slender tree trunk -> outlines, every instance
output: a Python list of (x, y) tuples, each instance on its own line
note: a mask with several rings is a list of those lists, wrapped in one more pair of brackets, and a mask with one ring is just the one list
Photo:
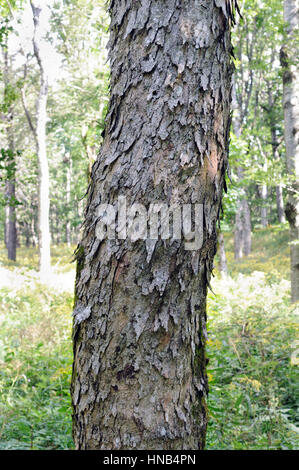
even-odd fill
[[(83, 237), (77, 251), (76, 301), (74, 312), (74, 358), (72, 382), (73, 420), (73, 436), (77, 449), (203, 449), (207, 422), (206, 397), (208, 388), (205, 368), (206, 314), (206, 298), (208, 282), (216, 249), (216, 222), (220, 211), (224, 174), (226, 169), (232, 68), (228, 11), (223, 0), (204, 2), (165, 0), (146, 0), (142, 2), (110, 2), (112, 20), (110, 42), (111, 96), (104, 140), (100, 155), (93, 167)], [(99, 240), (96, 235), (97, 217), (96, 212), (100, 203), (116, 204), (120, 195), (126, 198), (128, 209), (135, 201), (147, 209), (156, 201), (171, 204), (196, 203), (204, 205), (203, 246), (195, 251), (187, 251), (183, 240), (132, 240), (124, 236), (124, 225), (120, 222), (121, 236), (113, 240)]]
[[(258, 187), (258, 194), (261, 200), (261, 206), (260, 210), (261, 218), (261, 225), (265, 228), (267, 227), (268, 223), (267, 199), (268, 195), (268, 190), (266, 182), (265, 183)], [(267, 154), (264, 152), (259, 138), (257, 137), (256, 139), (258, 146), (261, 158), (263, 159), (263, 171), (265, 175), (267, 171)]]
[[(273, 115), (273, 107), (275, 106), (275, 102), (270, 84), (268, 87), (268, 100), (270, 123), (271, 136), (272, 148), (272, 153), (274, 160), (280, 160), (280, 157), (278, 149), (279, 145), (276, 132), (275, 121)], [(283, 196), (282, 186), (277, 184), (276, 189), (276, 199), (277, 213), (278, 219), (280, 223), (285, 223), (284, 205)], [(275, 56), (273, 51), (272, 58), (274, 62)]]
[(248, 202), (246, 198), (243, 198), (239, 203), (236, 215), (235, 221), (234, 244), (234, 256), (236, 260), (241, 259), (243, 255), (248, 256), (251, 252), (251, 247), (252, 239), (251, 234), (252, 230), (251, 225), (251, 217), (250, 210)]
[[(15, 175), (11, 175), (11, 178), (6, 182), (5, 195), (6, 200), (5, 221), (5, 242), (7, 250), (8, 259), (16, 261), (17, 235), (16, 225), (15, 186)], [(6, 117), (6, 131), (8, 146), (11, 153), (11, 157), (9, 163), (15, 163), (15, 149), (13, 131), (12, 124), (13, 126), (13, 105), (11, 105), (8, 110)], [(10, 84), (10, 69), (8, 59), (7, 47), (4, 53), (4, 94), (6, 94)]]
[(281, 185), (277, 185), (276, 188), (276, 202), (278, 219), (280, 223), (285, 223), (285, 212), (284, 207), (283, 192), (282, 187)]
[(268, 194), (267, 185), (266, 186), (265, 184), (260, 187), (260, 196), (262, 201), (261, 212), (261, 224), (265, 229), (268, 225), (268, 213), (266, 205), (267, 201)]
[(251, 252), (252, 239), (251, 235), (252, 231), (251, 220), (251, 216), (249, 204), (247, 199), (244, 199), (242, 202), (243, 224), (243, 228), (244, 232), (243, 236), (244, 250), (244, 255), (248, 257)]
[[(42, 280), (46, 280), (51, 270), (50, 245), (51, 242), (49, 214), (50, 210), (49, 187), (49, 174), (46, 145), (47, 97), (48, 99), (48, 78), (45, 66), (45, 62), (44, 51), (42, 50), (43, 36), (45, 34), (44, 25), (41, 23), (40, 18), (44, 4), (41, 0), (30, 0), (33, 17), (34, 28), (33, 45), (34, 54), (38, 64), (40, 72), (40, 86), (36, 106), (36, 127), (34, 127), (31, 117), (26, 104), (24, 87), (22, 90), (22, 99), (23, 105), (27, 119), (35, 140), (38, 159), (38, 235), (39, 257), (39, 264), (40, 276)], [(26, 77), (26, 65), (24, 76)]]
[(72, 159), (70, 154), (66, 154), (64, 161), (66, 165), (66, 196), (67, 212), (66, 233), (66, 242), (69, 247), (71, 244), (71, 222), (70, 218), (71, 214), (70, 215), (71, 206), (70, 208), (71, 198), (71, 189), (72, 167)]
[(24, 227), (25, 246), (28, 248), (30, 247), (30, 228), (29, 224), (25, 222)]
[(8, 205), (7, 206), (6, 232), (6, 246), (8, 255), (8, 259), (16, 261), (17, 236), (16, 224), (15, 195), (15, 180), (10, 180), (12, 181), (7, 181), (6, 186), (6, 197)]
[[(243, 226), (242, 207), (242, 201), (239, 199), (235, 219), (234, 242), (234, 255), (235, 259), (240, 259), (243, 257), (243, 253), (244, 239), (243, 234), (244, 230)], [(237, 138), (241, 138), (241, 132), (240, 113), (238, 109), (238, 105), (236, 97), (235, 82), (233, 84), (233, 92), (232, 97), (233, 99), (232, 106), (234, 110), (233, 124), (233, 130)], [(239, 181), (243, 178), (243, 171), (240, 167), (237, 168), (238, 178)]]
[(6, 249), (7, 247), (7, 235), (8, 219), (8, 207), (6, 204), (5, 208), (5, 212), (4, 217), (5, 217), (4, 224), (4, 242)]
[(227, 275), (228, 271), (227, 266), (227, 262), (225, 250), (224, 237), (222, 232), (220, 232), (218, 237), (219, 243), (219, 271), (220, 271), (222, 275)]
[(46, 131), (47, 109), (48, 85), (48, 78), (45, 70), (43, 58), (40, 49), (40, 42), (42, 34), (44, 34), (43, 28), (40, 22), (40, 14), (42, 10), (41, 3), (37, 4), (31, 2), (35, 31), (33, 41), (34, 53), (40, 69), (40, 89), (37, 104), (36, 133), (37, 139), (37, 149), (39, 165), (39, 189), (38, 220), (39, 242), (39, 259), (41, 276), (46, 277), (51, 269), (50, 250), (50, 239), (49, 216), (50, 203), (49, 194), (49, 173), (46, 146)]
[(39, 246), (38, 245), (38, 238), (36, 234), (36, 226), (34, 218), (34, 214), (32, 214), (31, 225), (31, 231), (32, 243), (33, 247)]
[[(6, 197), (8, 202), (7, 211), (7, 222), (6, 237), (7, 235), (6, 244), (8, 256), (8, 259), (16, 261), (17, 241), (16, 216), (16, 196), (15, 175), (7, 182), (6, 191)], [(15, 164), (15, 149), (13, 132), (12, 125), (12, 116), (11, 121), (7, 128), (7, 133), (9, 148), (12, 154), (12, 160)]]
[(55, 208), (55, 222), (56, 240), (56, 244), (59, 245), (61, 241), (60, 234), (60, 223), (59, 210), (56, 206)]
[(285, 139), (287, 163), (288, 172), (294, 180), (289, 190), (288, 199), (285, 210), (286, 216), (290, 226), (291, 256), (291, 296), (293, 302), (299, 301), (299, 135), (299, 73), (297, 65), (297, 53), (296, 42), (298, 35), (298, 0), (284, 0), (284, 19), (286, 24), (287, 44), (281, 49), (281, 62), (283, 69), (283, 100), (285, 131)]
[[(235, 218), (234, 243), (234, 255), (235, 259), (241, 259), (243, 255), (248, 256), (251, 251), (251, 220), (250, 211), (246, 195), (246, 190), (244, 189), (245, 194), (242, 199), (239, 200), (238, 206)], [(238, 106), (235, 90), (235, 85), (233, 88), (233, 107), (235, 111), (233, 122), (233, 129), (235, 134), (237, 138), (240, 138), (242, 134), (241, 123), (241, 112)], [(239, 183), (243, 178), (243, 170), (240, 166), (237, 170), (238, 177)]]
[(243, 248), (244, 244), (243, 237), (243, 226), (242, 213), (241, 208), (242, 202), (240, 201), (237, 208), (235, 219), (234, 241), (234, 258), (237, 260), (242, 258), (243, 256)]

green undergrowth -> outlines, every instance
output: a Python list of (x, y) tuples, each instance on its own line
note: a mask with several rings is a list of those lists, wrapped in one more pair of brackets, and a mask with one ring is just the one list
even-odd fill
[[(5, 266), (6, 269), (13, 270), (17, 270), (25, 273), (29, 270), (38, 270), (38, 250), (34, 247), (26, 247), (22, 246), (17, 249), (17, 258), (16, 262), (7, 259), (7, 251), (2, 243), (0, 246), (0, 266)], [(60, 245), (55, 245), (51, 247), (51, 263), (53, 268), (63, 272), (69, 271), (74, 269), (73, 258), (73, 254), (75, 249), (75, 245), (68, 247), (65, 243)]]
[(289, 261), (288, 232), (280, 227), (255, 231), (253, 239), (253, 252), (249, 257), (236, 262), (233, 258), (233, 241), (228, 233), (225, 237), (229, 272), (229, 276), (221, 277), (218, 272), (212, 283), (214, 293), (210, 292), (208, 297), (208, 323), (209, 337), (207, 351), (209, 359), (208, 371), (210, 388), (208, 404), (210, 418), (208, 430), (207, 449), (297, 449), (299, 445), (298, 400), (298, 361), (295, 350), (298, 346), (298, 306), (290, 305)]
[(72, 294), (63, 294), (57, 295), (44, 287), (31, 291), (17, 291), (11, 292), (7, 289), (2, 289), (0, 293), (1, 314), (0, 365), (0, 449), (66, 449), (72, 447), (71, 432), (71, 412), (69, 392), (69, 381), (71, 370), (71, 344), (70, 339), (72, 298)]
[[(253, 235), (253, 253), (247, 258), (236, 263), (233, 259), (233, 242), (230, 234), (225, 234), (229, 273), (228, 277), (223, 278), (216, 272), (208, 298), (208, 323), (209, 337), (207, 349), (210, 392), (208, 401), (209, 419), (207, 449), (298, 449), (298, 424), (296, 387), (298, 364), (296, 356), (296, 334), (298, 309), (290, 304), (288, 234), (285, 227), (272, 227), (258, 230)], [(25, 284), (18, 288), (18, 275), (27, 276), (37, 268), (37, 250), (22, 248), (18, 252), (18, 263), (7, 262), (4, 249), (0, 250), (0, 269), (15, 278), (17, 282), (0, 287), (0, 449), (73, 449), (71, 434), (71, 411), (69, 390), (72, 358), (71, 331), (71, 316), (73, 301), (72, 288), (63, 292), (53, 287), (44, 287), (37, 282)], [(53, 264), (60, 274), (59, 283), (63, 283), (75, 266), (70, 264), (74, 247), (59, 246), (52, 248)]]

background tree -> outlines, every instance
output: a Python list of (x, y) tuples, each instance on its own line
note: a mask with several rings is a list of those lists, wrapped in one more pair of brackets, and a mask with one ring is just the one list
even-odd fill
[(286, 25), (286, 42), (284, 46), (281, 50), (281, 62), (283, 69), (283, 99), (285, 130), (285, 139), (287, 163), (288, 172), (292, 179), (292, 183), (289, 189), (288, 201), (286, 205), (286, 214), (290, 227), (291, 253), (291, 279), (292, 299), (293, 303), (299, 300), (299, 135), (299, 79), (297, 49), (296, 47), (298, 38), (298, 0), (284, 0), (284, 17)]
[(2, 51), (3, 65), (2, 69), (3, 85), (3, 95), (0, 106), (1, 118), (4, 125), (5, 133), (5, 146), (2, 150), (2, 159), (3, 169), (6, 170), (5, 195), (5, 222), (4, 237), (8, 255), (8, 259), (16, 261), (17, 230), (16, 229), (16, 203), (17, 205), (15, 185), (16, 155), (14, 133), (14, 107), (17, 96), (16, 87), (13, 81), (11, 66), (11, 58), (8, 49), (8, 39), (12, 28), (9, 23), (9, 17), (10, 12), (2, 7), (2, 17), (0, 33), (0, 43)]
[(229, 185), (228, 194), (225, 198), (225, 206), (230, 209), (225, 211), (225, 217), (231, 230), (231, 216), (235, 215), (235, 237), (234, 250), (236, 259), (249, 254), (251, 249), (251, 232), (256, 228), (279, 222), (283, 223), (283, 199), (287, 181), (285, 174), (285, 153), (282, 122), (283, 111), (280, 103), (282, 92), (282, 84), (280, 76), (279, 50), (282, 39), (283, 24), (281, 3), (274, 0), (258, 2), (252, 0), (243, 3), (243, 8), (246, 13), (239, 22), (233, 34), (233, 41), (235, 45), (235, 57), (236, 72), (234, 78), (234, 109), (230, 151), (230, 161), (232, 185)]
[(34, 1), (30, 1), (33, 17), (34, 29), (33, 40), (33, 51), (39, 67), (40, 75), (40, 84), (38, 97), (36, 103), (36, 124), (34, 125), (28, 110), (23, 89), (23, 105), (29, 125), (34, 137), (38, 159), (38, 168), (39, 172), (38, 185), (38, 234), (39, 256), (39, 261), (41, 277), (44, 278), (49, 274), (51, 267), (50, 242), (51, 242), (50, 234), (49, 217), (50, 204), (49, 193), (49, 172), (47, 155), (46, 136), (47, 107), (48, 91), (48, 73), (46, 69), (45, 58), (45, 52), (43, 49), (43, 38), (45, 34), (44, 26), (41, 22), (41, 17), (43, 10), (43, 2)]

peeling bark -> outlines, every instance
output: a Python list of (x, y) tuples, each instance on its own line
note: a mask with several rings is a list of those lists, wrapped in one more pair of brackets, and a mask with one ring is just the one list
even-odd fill
[[(77, 449), (200, 449), (204, 447), (207, 421), (206, 398), (208, 390), (205, 352), (206, 332), (206, 296), (216, 248), (216, 224), (219, 214), (228, 155), (232, 65), (231, 61), (230, 27), (232, 15), (228, 2), (218, 0), (112, 1), (110, 5), (111, 19), (110, 37), (111, 95), (103, 144), (99, 156), (92, 169), (83, 236), (76, 252), (77, 268), (73, 334), (74, 358), (72, 382), (73, 422), (73, 436)], [(97, 240), (95, 232), (97, 206), (102, 203), (116, 204), (119, 195), (125, 195), (129, 204), (141, 203), (147, 208), (154, 201), (168, 204), (199, 203), (204, 204), (204, 241), (200, 250), (192, 252), (184, 250), (184, 241), (158, 240), (154, 243), (142, 240)]]

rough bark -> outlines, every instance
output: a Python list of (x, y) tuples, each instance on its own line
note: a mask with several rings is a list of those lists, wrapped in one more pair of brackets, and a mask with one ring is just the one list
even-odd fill
[(286, 24), (287, 42), (281, 51), (281, 62), (283, 69), (283, 100), (285, 131), (285, 138), (287, 165), (288, 173), (294, 179), (288, 191), (288, 199), (285, 210), (286, 216), (290, 226), (291, 276), (291, 296), (293, 302), (299, 301), (299, 80), (298, 61), (296, 44), (296, 40), (298, 36), (298, 0), (284, 0), (284, 19)]
[[(77, 262), (76, 295), (73, 332), (74, 356), (72, 383), (73, 421), (73, 437), (77, 449), (200, 449), (204, 447), (207, 421), (206, 400), (208, 389), (205, 367), (206, 315), (206, 294), (216, 248), (216, 222), (219, 216), (227, 159), (231, 86), (230, 3), (220, 0), (185, 0), (145, 0), (140, 2), (124, 1), (111, 1), (111, 35), (110, 39), (111, 95), (102, 150), (92, 170), (83, 236), (76, 253)], [(152, 202), (177, 203), (201, 203), (204, 207), (203, 245), (199, 251), (186, 251), (182, 240), (101, 240), (96, 239), (96, 209), (100, 203), (116, 204), (119, 195), (126, 196), (128, 205), (141, 202), (147, 209)]]

